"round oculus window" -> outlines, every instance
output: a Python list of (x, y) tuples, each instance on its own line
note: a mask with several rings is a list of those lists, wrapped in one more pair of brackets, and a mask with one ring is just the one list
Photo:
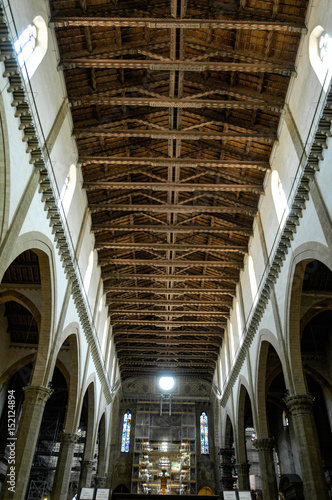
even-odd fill
[(173, 377), (168, 376), (164, 376), (159, 379), (159, 386), (162, 390), (166, 391), (170, 391), (174, 387), (175, 383), (175, 381)]

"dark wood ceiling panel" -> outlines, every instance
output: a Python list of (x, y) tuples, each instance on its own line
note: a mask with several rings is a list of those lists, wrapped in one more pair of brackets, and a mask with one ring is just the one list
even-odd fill
[(290, 78), (294, 70), (298, 46), (304, 27), (307, 0), (264, 1), (154, 0), (145, 1), (105, 0), (51, 0), (51, 25), (55, 27), (73, 118), (75, 137), (92, 219), (92, 225), (122, 376), (166, 370), (189, 375), (194, 374), (211, 379), (249, 239), (272, 149)]

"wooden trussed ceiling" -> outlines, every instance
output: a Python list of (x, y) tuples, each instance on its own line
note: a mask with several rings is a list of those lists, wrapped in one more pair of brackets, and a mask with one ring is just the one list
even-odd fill
[(295, 69), (295, 59), (301, 35), (305, 30), (306, 0), (228, 0), (166, 0), (51, 0), (51, 23), (55, 28), (60, 54), (59, 66), (64, 72), (74, 125), (73, 133), (77, 143), (92, 220), (92, 224), (122, 376), (126, 377), (138, 372), (149, 373), (164, 371), (212, 378), (225, 327), (260, 197), (272, 147), (277, 137), (277, 129), (290, 78)]

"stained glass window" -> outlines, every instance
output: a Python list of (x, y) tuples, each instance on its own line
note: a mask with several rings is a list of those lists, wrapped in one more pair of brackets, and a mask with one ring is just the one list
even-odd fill
[(208, 418), (207, 413), (203, 412), (200, 417), (200, 429), (201, 449), (201, 454), (209, 454), (208, 430)]
[(131, 417), (132, 417), (130, 412), (129, 410), (124, 414), (123, 423), (122, 435), (121, 446), (121, 452), (129, 452), (130, 437), (131, 427)]

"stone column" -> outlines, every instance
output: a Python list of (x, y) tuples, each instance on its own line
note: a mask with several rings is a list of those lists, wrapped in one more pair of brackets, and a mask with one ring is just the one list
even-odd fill
[(67, 433), (63, 432), (60, 436), (60, 447), (56, 470), (53, 485), (51, 498), (55, 500), (63, 500), (67, 498), (67, 494), (70, 480), (71, 469), (72, 465), (75, 447), (79, 437), (76, 433)]
[(236, 463), (236, 468), (238, 476), (238, 480), (239, 490), (249, 491), (250, 489), (249, 473), (250, 465), (247, 461), (242, 463)]
[(297, 394), (285, 398), (285, 402), (291, 414), (291, 419), (297, 444), (297, 447), (301, 470), (305, 499), (318, 498), (322, 500), (328, 499), (327, 487), (315, 424), (312, 407), (315, 398), (308, 394)]
[(81, 465), (80, 483), (80, 487), (91, 487), (91, 481), (93, 469), (95, 462), (94, 460), (82, 460)]
[(15, 453), (15, 473), (14, 477), (15, 487), (15, 492), (7, 490), (10, 486), (8, 473), (10, 472), (10, 469), (7, 470), (7, 474), (2, 489), (0, 498), (4, 500), (22, 500), (25, 496), (36, 446), (45, 405), (53, 390), (43, 386), (27, 386), (23, 388), (25, 396), (22, 408), (22, 412), (19, 424), (16, 441), (12, 441), (12, 444), (15, 443), (13, 448)]
[(278, 492), (277, 483), (274, 464), (273, 455), (274, 440), (271, 438), (262, 438), (258, 439), (254, 439), (253, 443), (258, 453), (259, 463), (261, 475), (263, 499), (267, 500), (278, 499)]

